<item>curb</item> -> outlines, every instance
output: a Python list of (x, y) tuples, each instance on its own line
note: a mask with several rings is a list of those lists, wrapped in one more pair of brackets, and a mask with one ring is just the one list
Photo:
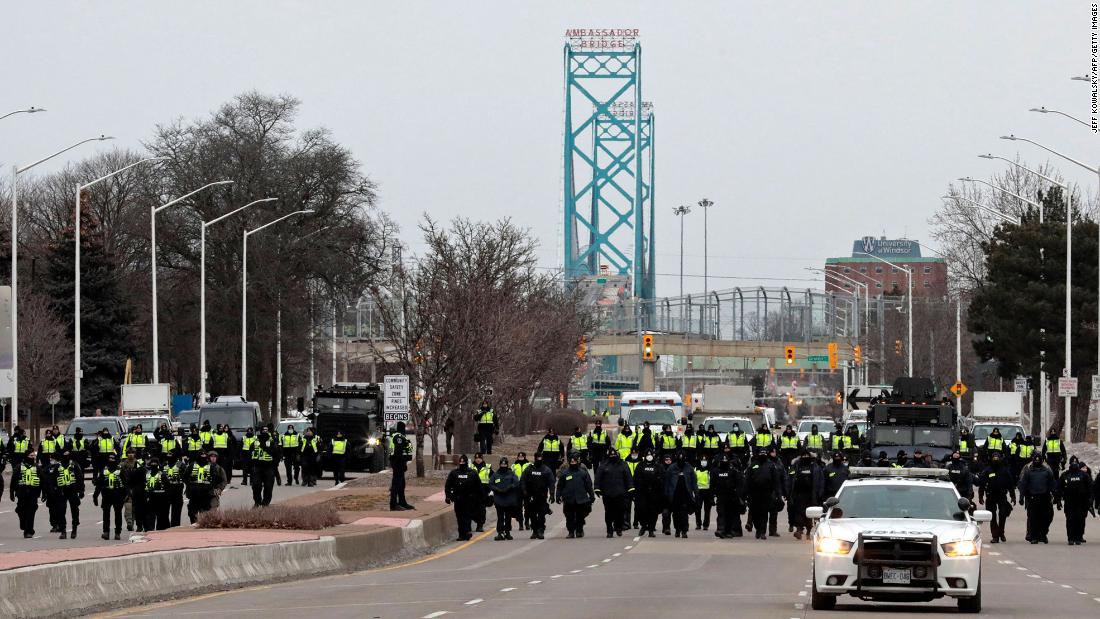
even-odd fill
[(226, 590), (264, 583), (350, 572), (394, 563), (431, 552), (434, 548), (454, 540), (458, 526), (449, 509), (409, 522), (408, 526), (341, 535), (325, 535), (316, 540), (178, 550), (23, 567), (0, 572), (0, 616), (38, 618), (82, 614), (114, 608), (136, 606), (213, 591)]

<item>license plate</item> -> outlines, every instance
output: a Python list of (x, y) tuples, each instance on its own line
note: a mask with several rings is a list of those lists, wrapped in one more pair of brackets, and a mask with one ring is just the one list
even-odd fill
[(911, 573), (910, 569), (904, 568), (883, 568), (883, 573), (882, 580), (884, 585), (908, 585), (911, 581)]

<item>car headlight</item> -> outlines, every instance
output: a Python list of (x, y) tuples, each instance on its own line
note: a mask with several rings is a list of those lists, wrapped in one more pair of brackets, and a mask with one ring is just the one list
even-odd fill
[(836, 538), (828, 537), (821, 537), (816, 541), (815, 548), (818, 553), (842, 555), (848, 554), (853, 546), (852, 542)]
[(961, 540), (959, 541), (946, 543), (941, 545), (945, 556), (950, 557), (965, 557), (978, 555), (978, 544), (972, 540)]
[(371, 437), (367, 439), (367, 444), (370, 446), (376, 446), (380, 443), (379, 439), (374, 437)]

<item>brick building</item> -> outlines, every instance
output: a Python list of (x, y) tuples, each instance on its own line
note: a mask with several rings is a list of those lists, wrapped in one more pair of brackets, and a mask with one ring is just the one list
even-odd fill
[[(947, 293), (947, 265), (943, 258), (935, 257), (922, 257), (919, 243), (905, 239), (887, 239), (883, 237), (864, 237), (853, 242), (852, 256), (826, 258), (825, 270), (868, 284), (871, 297), (887, 294), (905, 295), (907, 288), (907, 278), (903, 270), (877, 260), (872, 255), (913, 270), (913, 297), (944, 297)], [(855, 286), (850, 283), (837, 281), (830, 277), (825, 280), (825, 292), (852, 292)]]

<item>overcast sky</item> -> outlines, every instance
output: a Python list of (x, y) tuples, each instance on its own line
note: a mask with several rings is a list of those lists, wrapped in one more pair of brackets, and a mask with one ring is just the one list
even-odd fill
[[(0, 113), (32, 104), (50, 112), (0, 120), (0, 162), (27, 162), (80, 138), (107, 132), (123, 146), (138, 147), (158, 122), (202, 116), (245, 90), (292, 94), (303, 101), (300, 127), (326, 126), (353, 151), (380, 188), (381, 206), (402, 225), (404, 239), (417, 251), (415, 224), (425, 212), (443, 220), (459, 214), (485, 219), (510, 216), (540, 238), (542, 264), (558, 266), (563, 93), (562, 44), (566, 27), (640, 28), (643, 51), (643, 97), (654, 102), (658, 122), (656, 158), (658, 294), (678, 293), (679, 227), (671, 208), (706, 197), (717, 203), (710, 213), (710, 289), (758, 285), (821, 286), (803, 268), (851, 251), (851, 240), (868, 234), (927, 239), (927, 223), (949, 181), (964, 175), (987, 176), (1000, 168), (975, 156), (986, 151), (1012, 158), (1018, 147), (996, 138), (1006, 132), (1031, 137), (1091, 162), (1100, 161), (1099, 137), (1065, 119), (1026, 111), (1040, 104), (1088, 118), (1089, 85), (1067, 79), (1090, 68), (1088, 2), (832, 2), (828, 3), (702, 2), (319, 2), (194, 0), (186, 2), (25, 2), (4, 4)], [(702, 274), (702, 216), (687, 219), (686, 274)], [(1096, 192), (1096, 179), (1063, 165), (1062, 172)], [(1018, 149), (1027, 161), (1047, 159), (1026, 143)], [(687, 291), (702, 290), (702, 278), (687, 278)]]

